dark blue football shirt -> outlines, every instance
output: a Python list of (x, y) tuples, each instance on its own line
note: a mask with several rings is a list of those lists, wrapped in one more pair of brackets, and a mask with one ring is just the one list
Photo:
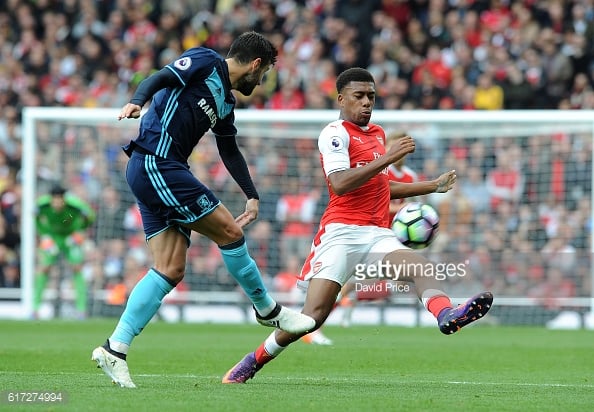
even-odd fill
[(174, 73), (179, 80), (179, 85), (162, 89), (155, 93), (147, 112), (141, 117), (139, 135), (133, 142), (147, 151), (163, 158), (185, 162), (203, 135), (210, 129), (218, 136), (235, 136), (237, 132), (234, 122), (234, 109), (236, 101), (232, 93), (227, 63), (219, 54), (208, 48), (200, 47), (187, 50), (176, 60), (165, 67)]

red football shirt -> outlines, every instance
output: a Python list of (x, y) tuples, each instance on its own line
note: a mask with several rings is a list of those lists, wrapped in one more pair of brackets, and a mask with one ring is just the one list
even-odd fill
[[(363, 166), (377, 158), (385, 154), (385, 131), (379, 126), (371, 123), (366, 127), (360, 127), (352, 123), (342, 120), (338, 120), (331, 123), (321, 131), (318, 141), (321, 163), (326, 176), (335, 172)], [(389, 213), (390, 191), (387, 168), (385, 169), (360, 187), (348, 193), (339, 196), (333, 192), (327, 179), (329, 194), (329, 202), (320, 224), (321, 229), (330, 223), (341, 223), (355, 225), (390, 227)]]

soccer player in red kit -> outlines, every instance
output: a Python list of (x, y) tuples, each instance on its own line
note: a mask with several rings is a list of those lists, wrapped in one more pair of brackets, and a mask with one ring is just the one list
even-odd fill
[[(336, 80), (337, 100), (341, 117), (327, 125), (322, 131), (318, 140), (322, 166), (326, 177), (330, 198), (313, 241), (312, 250), (301, 271), (300, 282), (308, 286), (302, 312), (316, 320), (316, 329), (321, 326), (331, 312), (342, 286), (353, 276), (364, 275), (384, 264), (391, 268), (388, 274), (394, 279), (414, 283), (417, 294), (423, 305), (436, 317), (440, 332), (450, 334), (484, 316), (491, 307), (493, 297), (490, 292), (483, 292), (472, 297), (464, 304), (454, 308), (447, 294), (441, 290), (439, 280), (427, 273), (408, 270), (409, 265), (433, 268), (437, 266), (420, 254), (402, 245), (390, 229), (389, 204), (391, 198), (401, 198), (448, 191), (456, 181), (455, 171), (445, 173), (435, 180), (408, 184), (389, 181), (387, 167), (415, 149), (414, 140), (408, 135), (386, 151), (384, 129), (370, 121), (376, 95), (375, 80), (366, 69), (350, 68), (341, 73)], [(277, 329), (254, 350), (246, 355), (223, 376), (222, 383), (246, 383), (267, 363), (274, 359), (289, 345), (305, 334), (288, 333)]]
[[(391, 293), (390, 288), (385, 287), (385, 280), (380, 280), (381, 284), (377, 287), (369, 287), (365, 293), (358, 293), (356, 289), (357, 281), (352, 278), (341, 289), (339, 305), (343, 309), (342, 316), (341, 325), (346, 327), (350, 325), (353, 310), (359, 299), (364, 300), (379, 300), (387, 298)], [(420, 181), (417, 173), (405, 164), (406, 155), (387, 167), (388, 177), (390, 181), (402, 183), (414, 183)], [(410, 201), (410, 198), (392, 198), (389, 206), (390, 216), (390, 222), (392, 222), (396, 214), (406, 201)], [(305, 342), (327, 344), (332, 341), (323, 335), (319, 329), (304, 337)], [(386, 135), (386, 149), (389, 149), (392, 145), (397, 144), (398, 140), (406, 137), (407, 133), (399, 131), (394, 131)], [(306, 340), (310, 335), (312, 339)]]

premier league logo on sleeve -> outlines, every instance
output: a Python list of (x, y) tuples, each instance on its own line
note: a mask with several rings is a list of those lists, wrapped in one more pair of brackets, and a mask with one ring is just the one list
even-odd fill
[(343, 141), (338, 137), (335, 136), (330, 139), (329, 147), (331, 151), (339, 151), (343, 149), (344, 145)]
[(173, 63), (174, 67), (180, 70), (186, 70), (190, 67), (192, 62), (190, 58), (188, 57), (184, 57), (177, 60)]

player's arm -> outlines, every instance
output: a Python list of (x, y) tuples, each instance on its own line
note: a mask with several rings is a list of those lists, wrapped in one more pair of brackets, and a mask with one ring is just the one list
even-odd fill
[(118, 117), (118, 121), (124, 118), (138, 118), (145, 103), (158, 91), (164, 88), (170, 87), (174, 87), (182, 85), (180, 80), (170, 68), (166, 67), (149, 76), (140, 82), (129, 103), (124, 106)]
[(48, 219), (45, 215), (46, 208), (48, 207), (51, 198), (48, 194), (38, 199), (36, 206), (35, 214), (36, 220), (36, 231), (38, 235), (52, 234), (51, 227), (48, 222)]
[(40, 214), (36, 214), (36, 231), (38, 235), (50, 235), (52, 234), (50, 226), (45, 223), (46, 221)]
[(224, 165), (232, 177), (240, 187), (247, 197), (249, 199), (260, 199), (251, 177), (246, 161), (237, 144), (235, 136), (227, 136), (215, 135), (218, 150)]
[(96, 216), (94, 209), (87, 203), (79, 198), (67, 196), (66, 200), (70, 206), (74, 207), (79, 213), (81, 217), (81, 227), (76, 229), (85, 229), (89, 227), (95, 222)]
[(337, 195), (343, 195), (359, 188), (391, 164), (399, 160), (407, 154), (414, 152), (415, 146), (413, 139), (408, 136), (399, 140), (398, 144), (394, 144), (386, 154), (377, 158), (372, 161), (354, 168), (347, 168), (331, 172), (326, 170), (329, 182), (332, 189)]
[(243, 227), (255, 220), (258, 216), (259, 204), (259, 196), (252, 179), (244, 157), (238, 146), (234, 135), (221, 135), (215, 134), (218, 151), (225, 167), (231, 176), (240, 187), (248, 199), (246, 204), (246, 208), (245, 212), (236, 218), (236, 222)]
[(420, 196), (432, 193), (443, 193), (451, 190), (456, 181), (457, 177), (454, 170), (441, 174), (437, 179), (426, 181), (406, 183), (390, 181), (390, 189), (391, 199), (399, 199), (417, 196)]

